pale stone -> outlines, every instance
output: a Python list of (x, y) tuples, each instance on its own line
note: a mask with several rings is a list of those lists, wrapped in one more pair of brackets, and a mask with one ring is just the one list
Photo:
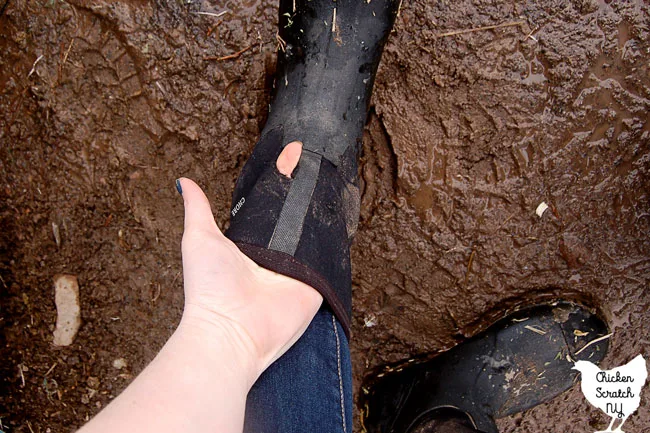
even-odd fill
[(117, 358), (119, 359), (115, 359), (112, 364), (114, 368), (118, 369), (119, 370), (124, 368), (127, 367), (128, 363), (127, 363), (126, 359), (122, 358)]
[(541, 202), (536, 209), (536, 214), (541, 218), (546, 210), (547, 210), (549, 206), (544, 202)]
[(79, 289), (77, 276), (61, 274), (54, 277), (55, 289), (55, 301), (57, 312), (57, 316), (56, 327), (53, 334), (53, 344), (57, 346), (68, 346), (72, 343), (76, 335), (81, 324), (79, 296)]

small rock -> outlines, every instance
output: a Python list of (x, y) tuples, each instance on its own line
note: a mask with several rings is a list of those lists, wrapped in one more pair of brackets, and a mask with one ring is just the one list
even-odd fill
[(87, 378), (87, 386), (91, 389), (97, 390), (100, 386), (100, 382), (99, 378), (91, 376)]
[(58, 224), (54, 222), (51, 223), (52, 227), (53, 234), (57, 247), (60, 247), (61, 245), (61, 241), (60, 230)]
[(80, 363), (80, 359), (78, 356), (74, 355), (67, 357), (66, 360), (67, 364), (71, 366), (75, 366), (79, 364)]
[(549, 206), (544, 202), (541, 202), (536, 209), (535, 213), (536, 211), (537, 216), (541, 218), (546, 210), (547, 210)]
[(77, 276), (61, 274), (54, 277), (55, 289), (55, 301), (57, 313), (56, 327), (53, 334), (53, 344), (57, 346), (68, 346), (72, 343), (76, 335), (81, 324), (79, 296), (79, 289)]
[(112, 364), (114, 368), (120, 370), (127, 367), (128, 363), (127, 363), (126, 359), (122, 358), (117, 358), (119, 359), (115, 359)]
[(364, 316), (364, 326), (369, 328), (374, 326), (377, 324), (377, 320), (376, 316), (372, 313), (370, 313)]

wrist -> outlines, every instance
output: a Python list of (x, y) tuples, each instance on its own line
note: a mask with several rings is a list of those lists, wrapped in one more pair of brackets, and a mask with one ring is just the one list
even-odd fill
[(211, 360), (230, 370), (234, 376), (242, 379), (248, 390), (261, 374), (262, 370), (257, 348), (248, 334), (241, 326), (229, 319), (194, 305), (186, 305), (180, 324), (174, 334), (183, 342), (194, 347), (192, 351)]

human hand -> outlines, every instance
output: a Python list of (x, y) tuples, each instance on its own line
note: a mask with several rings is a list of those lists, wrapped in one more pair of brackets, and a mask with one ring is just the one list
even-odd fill
[(253, 380), (295, 343), (308, 326), (322, 303), (322, 297), (316, 290), (301, 282), (260, 267), (240, 251), (237, 246), (223, 235), (214, 220), (209, 201), (199, 186), (189, 179), (181, 178), (179, 182), (185, 206), (185, 226), (182, 243), (182, 252), (185, 294), (185, 306), (181, 326), (198, 330), (209, 338), (229, 339), (224, 344), (232, 345), (253, 363)]

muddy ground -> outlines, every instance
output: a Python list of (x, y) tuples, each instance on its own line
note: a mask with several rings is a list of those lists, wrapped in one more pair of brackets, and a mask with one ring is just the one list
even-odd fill
[[(563, 296), (601, 309), (614, 331), (604, 367), (614, 367), (641, 353), (649, 356), (650, 206), (650, 16), (647, 2), (591, 1), (405, 1), (382, 60), (364, 142), (361, 171), (363, 187), (361, 225), (353, 250), (354, 294), (353, 354), (355, 390), (369, 370), (385, 363), (453, 346), (511, 307)], [(251, 151), (265, 118), (274, 59), (277, 12), (275, 1), (163, 1), (0, 0), (0, 328), (0, 418), (4, 432), (64, 432), (73, 430), (107, 404), (148, 363), (173, 330), (183, 308), (180, 250), (183, 205), (174, 188), (174, 179), (183, 175), (197, 180), (209, 193), (219, 225), (226, 224), (234, 180)], [(606, 427), (608, 418), (585, 401), (577, 386), (551, 403), (498, 422), (504, 432), (592, 431)], [(53, 275), (74, 273), (80, 280), (83, 325), (72, 347), (58, 348), (51, 345), (54, 317)], [(650, 432), (650, 393), (645, 389), (639, 411), (626, 422), (627, 432)], [(500, 28), (449, 35), (445, 33), (503, 24)], [(250, 48), (231, 60), (205, 60)], [(540, 219), (534, 212), (541, 201), (551, 206)], [(125, 357), (129, 366), (117, 371), (111, 363)], [(220, 18), (196, 13), (230, 11)], [(60, 246), (54, 241), (53, 223), (59, 227)]]

